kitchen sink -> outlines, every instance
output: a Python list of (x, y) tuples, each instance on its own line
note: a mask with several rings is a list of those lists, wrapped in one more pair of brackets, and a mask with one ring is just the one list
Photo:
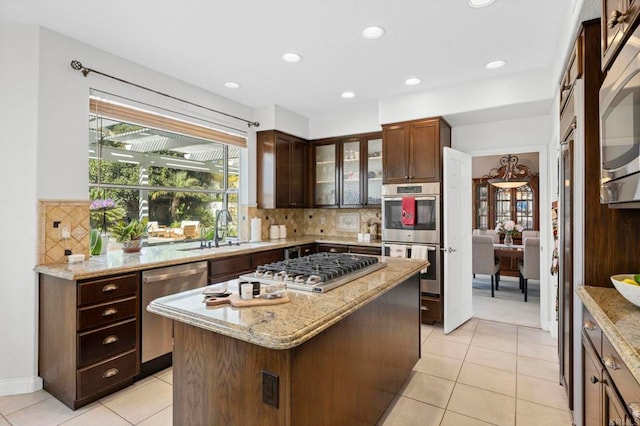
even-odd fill
[(238, 247), (248, 244), (257, 244), (255, 243), (251, 243), (248, 241), (229, 241), (227, 242), (220, 242), (218, 247), (213, 246), (213, 244), (209, 247), (210, 246), (203, 247), (199, 246), (186, 248), (176, 249), (179, 251), (201, 251), (210, 250), (217, 251), (222, 249), (226, 249)]

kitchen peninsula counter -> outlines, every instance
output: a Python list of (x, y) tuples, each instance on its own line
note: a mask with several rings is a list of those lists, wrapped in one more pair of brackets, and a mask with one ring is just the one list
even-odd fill
[(174, 320), (173, 379), (174, 385), (173, 424), (251, 424), (274, 425), (325, 424), (339, 425), (376, 424), (410, 374), (420, 355), (420, 302), (419, 271), (429, 263), (420, 260), (385, 258), (386, 267), (324, 293), (288, 290), (290, 302), (277, 305), (235, 308), (227, 305), (206, 308), (200, 289), (156, 299), (147, 310)]
[(35, 266), (35, 272), (67, 280), (77, 280), (138, 271), (160, 267), (177, 265), (181, 264), (271, 250), (316, 243), (323, 243), (380, 247), (381, 242), (358, 242), (355, 238), (339, 237), (328, 237), (311, 235), (291, 238), (258, 242), (244, 242), (238, 246), (222, 246), (218, 248), (212, 248), (198, 249), (200, 242), (161, 245), (144, 247), (140, 253), (125, 254), (120, 250), (114, 250), (98, 256), (93, 256), (83, 262), (76, 263), (44, 264)]

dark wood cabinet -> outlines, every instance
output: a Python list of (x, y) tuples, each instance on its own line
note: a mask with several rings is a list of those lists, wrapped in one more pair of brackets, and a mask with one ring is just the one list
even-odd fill
[(602, 53), (601, 62), (602, 71), (606, 71), (610, 66), (636, 25), (639, 15), (638, 0), (602, 0), (602, 17), (601, 40), (601, 49)]
[(258, 266), (282, 260), (284, 259), (284, 249), (274, 249), (272, 250), (262, 251), (249, 254), (245, 254), (222, 258), (213, 259), (208, 261), (209, 272), (208, 275), (208, 284), (218, 283), (238, 278), (237, 276), (255, 271)]
[(39, 374), (43, 379), (45, 389), (73, 410), (132, 383), (140, 371), (139, 347), (140, 281), (138, 272), (109, 277), (76, 281), (39, 274)]
[(266, 209), (281, 208), (302, 208), (307, 206), (307, 182), (308, 142), (302, 139), (276, 130), (257, 132), (257, 197), (258, 207)]
[(602, 401), (603, 401), (602, 376), (602, 369), (598, 358), (588, 341), (584, 338), (582, 342), (583, 348), (583, 364), (584, 368), (583, 377), (583, 393), (584, 409), (583, 416), (585, 426), (603, 426)]
[(333, 244), (321, 243), (317, 245), (317, 251), (320, 252), (343, 253), (354, 253), (368, 255), (372, 255), (381, 256), (381, 248), (375, 246), (355, 245)]
[(391, 184), (429, 182), (440, 182), (442, 178), (442, 147), (451, 147), (451, 129), (448, 123), (439, 117), (426, 119), (383, 125), (383, 184)]
[(312, 141), (312, 151), (313, 201), (314, 207), (343, 207), (348, 208), (373, 207), (380, 207), (383, 168), (382, 161), (382, 137), (380, 132), (376, 132)]

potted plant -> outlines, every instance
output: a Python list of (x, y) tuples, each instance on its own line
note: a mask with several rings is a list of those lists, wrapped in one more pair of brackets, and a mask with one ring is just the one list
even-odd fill
[(135, 219), (131, 220), (128, 224), (122, 220), (112, 227), (111, 233), (116, 239), (116, 241), (123, 244), (123, 252), (128, 253), (138, 252), (141, 250), (143, 238), (146, 237), (148, 229), (148, 219), (144, 218), (141, 222)]

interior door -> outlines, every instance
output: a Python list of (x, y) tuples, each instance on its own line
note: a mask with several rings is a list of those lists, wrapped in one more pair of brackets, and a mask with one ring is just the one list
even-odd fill
[(446, 147), (443, 151), (443, 163), (444, 189), (443, 193), (444, 265), (444, 332), (449, 333), (472, 317), (472, 245), (471, 241), (472, 211), (471, 207), (472, 197), (471, 155)]

